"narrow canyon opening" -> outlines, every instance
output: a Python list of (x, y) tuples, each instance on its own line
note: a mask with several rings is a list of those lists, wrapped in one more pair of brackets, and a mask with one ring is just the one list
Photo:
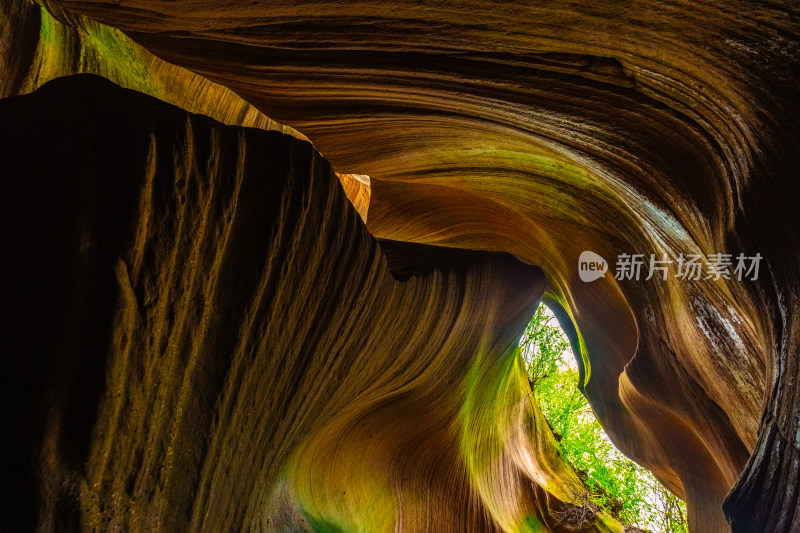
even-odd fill
[(599, 512), (606, 512), (626, 525), (626, 532), (687, 533), (686, 503), (660, 483), (650, 471), (628, 458), (612, 443), (579, 387), (582, 375), (568, 338), (560, 324), (558, 318), (546, 304), (540, 304), (520, 340), (519, 346), (534, 399), (543, 413), (554, 435), (559, 453), (577, 472), (589, 489), (589, 496), (583, 505), (566, 507), (554, 515), (563, 524), (580, 530)]
[[(660, 533), (800, 533), (800, 213), (794, 201), (800, 191), (800, 10), (791, 2), (594, 2), (336, 2), (8, 0), (0, 3), (0, 301), (1, 408), (0, 531), (219, 531), (407, 533)], [(556, 335), (520, 350), (517, 342), (543, 296)], [(539, 359), (540, 345), (552, 346), (550, 358)]]

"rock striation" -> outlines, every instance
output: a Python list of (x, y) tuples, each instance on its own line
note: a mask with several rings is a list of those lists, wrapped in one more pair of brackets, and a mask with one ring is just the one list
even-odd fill
[[(5, 450), (3, 460), (3, 501), (16, 512), (1, 517), (7, 530), (263, 531), (516, 530), (525, 527), (551, 527), (548, 508), (580, 501), (586, 491), (576, 474), (556, 456), (546, 423), (527, 393), (515, 343), (545, 289), (543, 272), (502, 253), (464, 252), (454, 261), (436, 247), (390, 254), (398, 274), (392, 274), (380, 248), (345, 195), (329, 165), (307, 143), (279, 133), (225, 126), (91, 76), (55, 79), (32, 94), (0, 100), (0, 160), (2, 164), (3, 320)], [(420, 264), (424, 256), (436, 261), (436, 267), (410, 272), (402, 264)], [(600, 516), (595, 531), (620, 531), (612, 520)]]
[[(179, 509), (177, 522), (152, 527), (250, 526), (270, 515), (295, 525), (298, 515), (314, 530), (493, 531), (558, 530), (546, 512), (550, 501), (577, 502), (581, 484), (554, 456), (541, 421), (508, 351), (542, 290), (573, 333), (585, 393), (614, 442), (688, 502), (690, 529), (697, 532), (800, 532), (800, 369), (796, 310), (800, 304), (800, 217), (794, 203), (799, 194), (800, 13), (792, 3), (654, 2), (522, 5), (502, 2), (289, 2), (60, 1), (38, 5), (9, 1), (0, 45), (6, 72), (3, 95), (29, 92), (55, 76), (88, 71), (234, 126), (270, 127), (266, 115), (303, 133), (339, 172), (356, 174), (341, 181), (385, 253), (355, 220), (343, 224), (340, 212), (307, 214), (337, 235), (291, 249), (332, 260), (345, 240), (382, 265), (384, 254), (399, 279), (343, 260), (327, 276), (348, 278), (329, 307), (363, 329), (373, 322), (395, 344), (368, 360), (337, 374), (334, 352), (308, 351), (326, 395), (347, 375), (361, 383), (341, 394), (358, 405), (332, 404), (338, 419), (325, 419), (322, 396), (304, 408), (276, 398), (261, 416), (285, 421), (277, 430), (239, 421), (243, 437), (217, 437), (227, 452), (256, 443), (271, 466), (263, 466), (259, 500), (235, 474), (202, 490), (199, 474), (174, 497), (162, 482), (163, 496), (135, 497), (139, 511), (109, 512), (123, 527), (146, 528), (140, 520)], [(215, 420), (222, 385), (201, 385), (167, 380), (156, 397), (136, 392), (164, 413)], [(671, 275), (625, 279), (579, 280), (578, 257), (588, 249), (611, 261), (625, 253), (670, 260)], [(187, 168), (230, 174), (215, 145), (197, 156), (194, 142), (212, 143), (215, 133), (196, 134), (185, 118), (176, 118), (168, 136), (185, 140), (158, 151), (174, 163), (168, 182)], [(42, 476), (49, 516), (59, 516), (58, 487), (72, 486), (70, 501), (118, 500), (127, 488), (105, 488), (74, 459), (67, 475)], [(681, 257), (695, 254), (706, 269), (717, 254), (761, 256), (759, 277), (679, 279), (673, 275)], [(155, 304), (160, 291), (190, 291), (191, 263), (158, 262), (145, 282), (128, 272), (134, 297), (158, 308), (184, 303)], [(187, 338), (162, 332), (151, 356), (133, 364), (143, 381), (173, 341), (176, 361), (203, 361)], [(545, 277), (520, 288), (508, 286), (529, 270), (506, 257), (429, 251), (407, 243), (511, 254), (524, 264), (539, 266)], [(145, 435), (109, 428), (134, 475), (155, 476), (133, 443)], [(191, 256), (185, 238), (158, 223), (162, 237), (143, 229), (137, 245)], [(307, 400), (303, 381), (279, 385), (302, 360), (287, 356), (285, 367), (265, 362), (263, 382)], [(192, 428), (172, 447), (158, 444), (183, 466), (211, 451), (186, 451), (214, 433)], [(40, 466), (59, 470), (57, 416), (49, 414)], [(49, 125), (39, 111), (47, 96), (3, 102), (6, 115), (25, 105), (34, 133)], [(77, 448), (91, 450), (113, 402), (100, 395), (85, 401), (102, 409)], [(70, 276), (68, 284), (36, 289), (76, 305), (90, 290)], [(115, 205), (140, 201), (149, 170), (128, 177)], [(202, 296), (215, 316), (250, 316), (250, 299), (208, 304)], [(111, 137), (123, 126), (94, 113), (81, 127)], [(147, 387), (114, 380), (97, 386), (98, 394), (131, 394)], [(459, 296), (474, 276), (495, 279), (475, 301)], [(364, 279), (377, 273), (407, 298), (396, 301)], [(112, 379), (121, 337), (98, 357)], [(195, 214), (184, 227), (225, 226), (224, 217)], [(330, 343), (371, 343), (354, 324)], [(118, 222), (98, 225), (133, 232), (140, 222), (115, 210)], [(362, 299), (395, 311), (396, 325), (384, 324)], [(298, 282), (283, 289), (304, 301), (324, 299)], [(231, 277), (218, 283), (255, 294), (268, 290)], [(228, 384), (228, 372), (215, 364), (196, 375)], [(62, 147), (60, 136), (31, 138), (29, 146)], [(416, 357), (397, 355), (419, 328), (418, 341)], [(244, 140), (225, 157), (258, 157)], [(120, 150), (145, 170), (149, 151)], [(207, 405), (184, 411), (158, 394)], [(80, 524), (97, 524), (101, 513), (78, 508)], [(162, 204), (164, 221), (176, 219), (183, 203)], [(301, 145), (285, 142), (265, 169)], [(24, 264), (52, 264), (37, 247)], [(90, 200), (87, 189), (74, 189), (72, 208)], [(91, 323), (75, 310), (69, 332)], [(176, 362), (164, 374), (194, 375)], [(21, 119), (4, 130), (4, 140), (26, 123)], [(197, 286), (213, 286), (210, 265)], [(30, 285), (23, 269), (11, 287)], [(330, 183), (327, 202), (344, 196)], [(8, 225), (39, 228), (24, 217)], [(138, 329), (125, 342), (147, 342)], [(98, 328), (115, 339), (116, 323)], [(115, 254), (133, 262), (133, 247)], [(94, 247), (71, 236), (78, 251)], [(309, 146), (307, 159), (325, 165)], [(15, 162), (29, 145), (15, 145)], [(258, 135), (236, 128), (242, 140)]]

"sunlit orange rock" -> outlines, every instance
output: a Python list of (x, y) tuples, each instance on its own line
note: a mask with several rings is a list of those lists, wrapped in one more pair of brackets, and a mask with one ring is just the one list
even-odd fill
[[(794, 532), (800, 529), (800, 397), (797, 308), (800, 303), (800, 225), (794, 200), (799, 197), (800, 15), (791, 3), (751, 4), (654, 2), (526, 5), (499, 3), (304, 2), (298, 3), (125, 1), (115, 2), (57, 1), (53, 12), (73, 27), (70, 36), (104, 32), (149, 58), (154, 73), (171, 72), (191, 90), (177, 101), (173, 85), (159, 95), (131, 82), (122, 84), (232, 124), (245, 124), (242, 118), (223, 119), (229, 104), (217, 105), (219, 94), (248, 117), (252, 107), (306, 135), (339, 173), (369, 176), (369, 182), (343, 179), (374, 236), (387, 240), (510, 253), (523, 262), (541, 267), (546, 277), (545, 295), (570, 323), (581, 362), (584, 391), (614, 442), (687, 500), (692, 532)], [(588, 284), (578, 279), (578, 256), (589, 249), (612, 262), (623, 253), (668, 258), (674, 270), (681, 255), (698, 254), (706, 267), (716, 253), (763, 257), (758, 278), (614, 280), (612, 274)], [(13, 1), (1, 41), (6, 64), (16, 73), (5, 94), (15, 94), (32, 79), (28, 64), (46, 64), (34, 53), (48, 36), (34, 31), (38, 9)], [(511, 517), (531, 503), (515, 487), (519, 479), (500, 470), (488, 478), (470, 479), (462, 490), (480, 492), (489, 515)], [(74, 43), (53, 59), (58, 75), (86, 70), (122, 82), (141, 59), (125, 52), (126, 63), (102, 50), (95, 53), (120, 73), (71, 68), (82, 47)], [(350, 450), (365, 442), (350, 419), (308, 445), (309, 454), (327, 452), (338, 437)], [(335, 508), (343, 520), (357, 516), (360, 502), (345, 501)], [(383, 492), (357, 476), (346, 480), (365, 494)], [(397, 420), (419, 411), (419, 404), (388, 412)], [(395, 520), (406, 520), (403, 497), (395, 497)], [(501, 521), (471, 529), (524, 527)], [(490, 434), (491, 441), (515, 442), (510, 433)], [(377, 531), (389, 525), (388, 515), (374, 516)], [(441, 483), (451, 469), (443, 465), (432, 482)], [(451, 392), (442, 381), (436, 388), (444, 402)], [(404, 456), (389, 455), (380, 460), (404, 465)], [(504, 405), (520, 391), (509, 385)], [(444, 450), (447, 443), (433, 439), (430, 446)]]

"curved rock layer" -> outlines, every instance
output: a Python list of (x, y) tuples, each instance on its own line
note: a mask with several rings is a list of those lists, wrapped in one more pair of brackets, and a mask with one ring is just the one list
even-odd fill
[[(560, 530), (548, 510), (580, 503), (587, 494), (577, 475), (558, 458), (546, 422), (529, 397), (516, 343), (544, 290), (543, 272), (506, 255), (384, 243), (400, 279), (396, 278), (326, 162), (307, 143), (279, 133), (224, 126), (91, 76), (56, 79), (32, 94), (0, 100), (1, 229), (4, 254), (2, 284), (4, 445), (2, 502), (15, 512), (0, 516), (1, 530), (176, 531), (497, 531)], [(622, 531), (612, 519), (598, 516), (591, 531)], [(434, 264), (411, 273), (404, 265), (426, 263)]]
[[(124, 87), (142, 92), (192, 112), (204, 114), (226, 124), (280, 131), (307, 140), (305, 136), (293, 129), (275, 122), (227, 88), (214, 83), (183, 68), (164, 62), (131, 40), (120, 31), (51, 5), (44, 9), (26, 0), (13, 0), (0, 5), (0, 65), (4, 74), (0, 79), (0, 97), (28, 94), (45, 83), (61, 76), (83, 73), (100, 75)], [(365, 220), (370, 194), (370, 184), (368, 176), (337, 174), (352, 202)]]
[[(651, 2), (578, 4), (558, 1), (532, 7), (516, 3), (302, 2), (169, 2), (134, 0), (114, 3), (66, 0), (52, 3), (120, 30), (156, 56), (229, 88), (269, 116), (304, 132), (339, 171), (370, 175), (369, 230), (384, 239), (507, 252), (545, 271), (548, 295), (573, 322), (586, 394), (614, 442), (687, 500), (692, 531), (800, 532), (800, 369), (797, 357), (800, 254), (800, 222), (793, 202), (800, 194), (797, 114), (800, 109), (800, 14), (791, 3)], [(653, 254), (676, 261), (680, 254), (700, 254), (706, 263), (713, 253), (764, 257), (757, 281), (717, 280), (579, 281), (575, 265), (582, 250), (593, 250), (611, 261), (621, 253)]]

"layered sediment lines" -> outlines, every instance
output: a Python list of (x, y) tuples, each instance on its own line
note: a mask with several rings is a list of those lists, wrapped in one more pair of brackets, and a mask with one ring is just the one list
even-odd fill
[[(794, 532), (800, 529), (800, 391), (796, 310), (800, 304), (800, 221), (793, 203), (800, 193), (797, 113), (800, 109), (800, 13), (790, 3), (659, 2), (523, 5), (504, 3), (307, 2), (297, 3), (123, 1), (56, 1), (60, 9), (115, 28), (157, 57), (231, 90), (271, 118), (302, 131), (339, 172), (370, 175), (370, 189), (349, 181), (350, 197), (369, 204), (369, 231), (383, 239), (511, 253), (523, 262), (541, 267), (547, 279), (546, 295), (573, 322), (585, 393), (614, 442), (687, 500), (693, 532)], [(592, 250), (612, 262), (622, 253), (669, 258), (673, 275), (679, 255), (698, 254), (707, 266), (713, 253), (762, 255), (759, 279), (660, 279), (579, 281), (576, 266), (582, 250)]]
[[(0, 100), (4, 267), (3, 279), (4, 429), (3, 480), (3, 502), (16, 510), (1, 519), (8, 530), (41, 530), (226, 531), (513, 531), (554, 527), (548, 509), (583, 501), (586, 489), (570, 467), (558, 459), (545, 421), (529, 397), (515, 343), (544, 291), (543, 271), (503, 254), (465, 252), (469, 258), (449, 263), (438, 249), (408, 250), (404, 257), (443, 256), (434, 267), (409, 273), (395, 257), (396, 278), (376, 242), (350, 204), (331, 169), (310, 144), (279, 133), (225, 126), (91, 76), (58, 79), (30, 95)], [(592, 530), (619, 531), (617, 523), (600, 516)]]
[[(0, 80), (0, 97), (28, 94), (47, 82), (61, 76), (85, 73), (100, 75), (124, 87), (150, 95), (191, 112), (207, 115), (225, 124), (279, 131), (306, 140), (304, 135), (269, 118), (229, 89), (181, 67), (164, 62), (117, 30), (53, 5), (45, 9), (27, 0), (13, 0), (0, 5), (0, 69), (4, 73)], [(368, 176), (341, 174), (337, 174), (353, 204), (365, 219), (371, 189)]]

